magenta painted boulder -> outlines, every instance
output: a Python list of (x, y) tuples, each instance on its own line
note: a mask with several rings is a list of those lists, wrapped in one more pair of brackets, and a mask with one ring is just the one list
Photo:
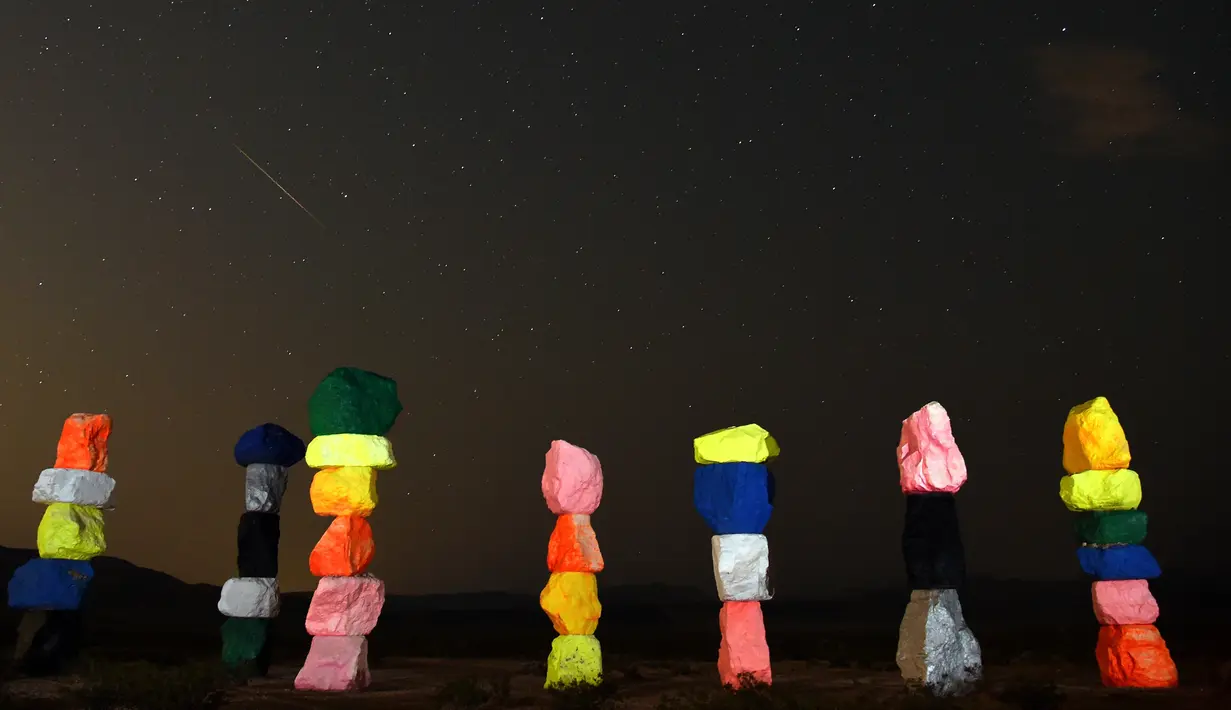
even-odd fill
[(375, 628), (383, 606), (385, 595), (384, 581), (370, 575), (352, 577), (334, 576), (321, 577), (310, 604), (305, 623), (306, 631), (313, 636), (367, 636)]
[(330, 691), (345, 691), (362, 689), (371, 684), (367, 658), (367, 638), (360, 636), (315, 636), (312, 641), (311, 647), (303, 667), (295, 678), (294, 685), (297, 690)]
[(729, 601), (724, 603), (719, 615), (721, 639), (718, 661), (718, 669), (722, 685), (738, 689), (745, 685), (745, 679), (766, 684), (772, 683), (770, 658), (760, 603), (755, 601)]
[(542, 492), (549, 508), (555, 515), (574, 514), (592, 515), (601, 502), (603, 487), (602, 469), (599, 459), (587, 450), (562, 440), (554, 440), (546, 456), (546, 465), (542, 479)]
[(898, 450), (898, 462), (900, 473), (900, 485), (903, 492), (908, 494), (937, 492), (956, 493), (967, 480), (966, 464), (953, 436), (949, 417), (945, 409), (938, 402), (931, 402), (904, 420)]
[(1095, 615), (1101, 625), (1125, 626), (1130, 625), (1147, 625), (1155, 623), (1159, 615), (1159, 607), (1149, 588), (1148, 580), (1143, 579), (1119, 580), (1097, 581), (1092, 584), (1092, 597)]

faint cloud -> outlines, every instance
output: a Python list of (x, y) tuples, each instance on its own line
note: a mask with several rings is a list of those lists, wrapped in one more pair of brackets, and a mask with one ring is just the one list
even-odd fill
[(1143, 50), (1072, 45), (1046, 47), (1033, 52), (1034, 67), (1046, 97), (1045, 106), (1050, 117), (1063, 132), (1065, 149), (1079, 154), (1117, 156), (1200, 156), (1212, 153), (1223, 143), (1224, 134), (1213, 121), (1184, 113), (1175, 98), (1168, 93), (1159, 77), (1162, 62)]

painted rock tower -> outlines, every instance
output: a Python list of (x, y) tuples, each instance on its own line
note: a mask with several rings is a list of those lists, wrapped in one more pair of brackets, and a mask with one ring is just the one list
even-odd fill
[(694, 439), (694, 457), (698, 467), (694, 473), (694, 505), (712, 530), (711, 546), (713, 571), (718, 597), (723, 605), (719, 615), (721, 639), (718, 657), (718, 674), (723, 685), (737, 689), (755, 683), (771, 684), (772, 680), (770, 657), (760, 602), (771, 599), (768, 580), (769, 550), (767, 538), (762, 534), (773, 510), (774, 479), (765, 462), (779, 455), (779, 446), (769, 432), (754, 423), (713, 432)]
[(902, 544), (911, 596), (900, 627), (896, 658), (903, 680), (936, 696), (952, 696), (967, 693), (982, 677), (981, 647), (964, 620), (958, 593), (966, 578), (963, 543), (961, 539), (955, 496), (967, 479), (966, 463), (954, 439), (948, 414), (938, 402), (931, 402), (904, 420), (897, 452), (901, 489), (907, 501)]
[(110, 509), (115, 481), (106, 474), (109, 459), (108, 442), (112, 426), (112, 419), (106, 414), (75, 413), (65, 421), (58, 444), (54, 467), (42, 471), (33, 489), (32, 500), (47, 506), (37, 531), (38, 557), (15, 569), (8, 586), (8, 603), (11, 608), (25, 610), (18, 626), (14, 660), (18, 670), (31, 675), (55, 674), (77, 654), (81, 625), (79, 608), (93, 573), (90, 560), (106, 551), (103, 510)]
[(310, 572), (319, 578), (304, 625), (313, 639), (309, 653), (294, 683), (300, 690), (337, 691), (364, 689), (371, 681), (367, 658), (367, 635), (375, 628), (385, 600), (384, 581), (365, 573), (375, 551), (372, 529), (367, 520), (377, 506), (377, 471), (396, 467), (391, 441), (385, 437), (402, 411), (395, 380), (357, 368), (338, 368), (325, 377), (309, 400), (309, 416), (313, 438), (306, 449), (306, 463), (319, 471), (314, 475), (309, 494), (315, 514), (334, 518), (309, 557)]
[(603, 475), (600, 460), (587, 450), (561, 440), (551, 442), (541, 483), (542, 493), (551, 512), (557, 515), (557, 521), (549, 541), (547, 559), (550, 577), (540, 596), (540, 606), (550, 619), (557, 634), (547, 661), (546, 689), (558, 689), (583, 685), (599, 685), (602, 681), (602, 664), (601, 645), (594, 635), (603, 609), (598, 598), (596, 573), (603, 571), (604, 563), (591, 520), (601, 501), (603, 490)]
[(1146, 535), (1147, 515), (1137, 509), (1143, 495), (1138, 474), (1128, 468), (1132, 456), (1121, 424), (1106, 398), (1098, 397), (1071, 409), (1064, 424), (1062, 466), (1068, 474), (1061, 480), (1060, 496), (1067, 508), (1078, 514), (1074, 526), (1080, 545), (1077, 553), (1081, 568), (1094, 579), (1091, 591), (1095, 615), (1101, 625), (1095, 654), (1103, 683), (1110, 687), (1169, 688), (1178, 685), (1178, 673), (1165, 642), (1154, 624), (1160, 612), (1147, 581), (1161, 575), (1160, 566), (1142, 543)]
[(303, 460), (306, 447), (301, 439), (277, 424), (267, 423), (249, 430), (240, 437), (233, 450), (236, 464), (245, 467), (245, 511), (240, 518), (237, 537), (237, 575), (225, 583), (219, 603), (219, 610), (228, 617), (221, 629), (223, 666), (236, 677), (258, 677), (267, 675), (270, 659), (270, 625), (280, 608), (278, 569), (281, 506), (288, 480), (288, 469)]

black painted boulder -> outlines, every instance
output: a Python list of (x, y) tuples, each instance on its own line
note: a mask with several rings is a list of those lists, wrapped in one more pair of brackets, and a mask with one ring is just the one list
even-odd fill
[(280, 518), (278, 514), (263, 512), (246, 512), (241, 516), (238, 528), (238, 547), (237, 564), (240, 577), (276, 578), (278, 574), (278, 553), (280, 534)]
[(949, 493), (906, 494), (906, 512), (902, 543), (910, 589), (919, 590), (958, 588), (964, 584), (966, 575), (963, 544), (961, 538), (955, 496)]

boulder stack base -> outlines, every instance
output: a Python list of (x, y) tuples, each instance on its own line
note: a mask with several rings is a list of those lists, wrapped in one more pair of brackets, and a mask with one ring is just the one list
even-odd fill
[(316, 691), (349, 691), (365, 689), (371, 682), (367, 637), (377, 624), (385, 599), (385, 583), (366, 571), (375, 554), (374, 534), (367, 519), (377, 507), (377, 471), (396, 467), (392, 444), (385, 436), (403, 410), (394, 379), (356, 368), (344, 367), (333, 370), (320, 383), (309, 400), (309, 419), (313, 436), (304, 453), (308, 466), (316, 469), (310, 489), (311, 504), (316, 515), (334, 518), (309, 556), (310, 573), (320, 578), (305, 620), (306, 629), (313, 639), (306, 659), (294, 682), (295, 689)]
[(545, 689), (560, 689), (581, 686), (596, 686), (602, 683), (603, 673), (601, 646), (595, 635), (602, 609), (598, 596), (596, 574), (604, 569), (604, 563), (595, 532), (591, 525), (591, 516), (600, 505), (603, 491), (603, 476), (600, 460), (587, 450), (562, 440), (551, 441), (541, 482), (541, 489), (549, 510), (558, 516), (548, 544), (547, 565), (550, 576), (540, 595), (540, 606), (550, 619), (557, 634), (548, 657)]
[(900, 626), (896, 660), (903, 679), (908, 685), (917, 686), (940, 698), (966, 694), (981, 680), (983, 668), (980, 645), (965, 622), (957, 590), (965, 583), (966, 570), (955, 496), (967, 479), (967, 466), (954, 438), (948, 412), (937, 402), (931, 402), (904, 420), (897, 452), (900, 487), (906, 499), (906, 518), (901, 539), (911, 597)]
[(17, 640), (13, 655), (15, 670), (35, 676), (56, 674), (75, 657), (79, 648), (81, 626), (80, 607), (94, 573), (90, 561), (107, 550), (103, 511), (110, 509), (115, 482), (107, 473), (112, 420), (108, 414), (74, 413), (64, 421), (53, 466), (41, 472), (33, 488), (32, 501), (47, 506), (36, 533), (39, 556), (16, 568), (8, 584), (8, 606), (24, 611), (17, 629)]
[(772, 597), (768, 578), (769, 547), (767, 538), (762, 534), (772, 514), (776, 481), (765, 463), (780, 454), (779, 444), (767, 431), (755, 423), (712, 432), (694, 439), (694, 460), (698, 464), (693, 477), (694, 506), (712, 531), (711, 546), (713, 573), (718, 598), (722, 605), (719, 615), (720, 642), (717, 667), (720, 682), (726, 687), (738, 689), (750, 684), (772, 684), (772, 671), (761, 605)]
[(218, 606), (220, 612), (227, 618), (221, 626), (223, 666), (235, 677), (242, 679), (267, 676), (270, 660), (271, 619), (278, 615), (280, 608), (280, 592), (277, 579), (280, 533), (280, 511), (288, 480), (288, 470), (304, 458), (305, 443), (291, 432), (274, 423), (265, 423), (243, 433), (235, 445), (233, 453), (236, 464), (245, 468), (244, 489), (245, 512), (240, 516), (237, 534), (237, 575), (223, 584)]
[(1139, 475), (1128, 468), (1131, 461), (1130, 447), (1121, 424), (1106, 397), (1097, 397), (1071, 409), (1064, 424), (1062, 465), (1067, 473), (1060, 483), (1060, 496), (1067, 509), (1077, 513), (1074, 528), (1079, 546), (1077, 555), (1081, 568), (1092, 578), (1091, 597), (1096, 618), (1101, 626), (1095, 653), (1103, 684), (1108, 687), (1161, 689), (1178, 686), (1178, 671), (1164, 640), (1155, 625), (1160, 610), (1147, 581), (1161, 576), (1161, 567), (1143, 543), (1147, 530), (1147, 515), (1137, 509), (1143, 497)]

